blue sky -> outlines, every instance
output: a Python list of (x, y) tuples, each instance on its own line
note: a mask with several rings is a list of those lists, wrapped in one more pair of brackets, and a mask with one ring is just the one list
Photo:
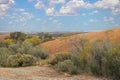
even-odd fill
[(120, 28), (120, 1), (118, 0), (0, 0), (0, 31), (19, 31), (32, 32), (30, 31), (39, 32), (45, 32), (64, 31), (97, 31), (115, 28)]

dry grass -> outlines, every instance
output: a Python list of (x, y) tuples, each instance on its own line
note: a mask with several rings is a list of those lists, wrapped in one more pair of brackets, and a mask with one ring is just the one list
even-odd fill
[(67, 52), (74, 48), (73, 43), (71, 43), (79, 39), (80, 38), (85, 38), (91, 41), (98, 39), (105, 39), (109, 38), (112, 42), (116, 42), (116, 41), (120, 40), (120, 28), (116, 28), (112, 30), (103, 31), (99, 32), (95, 32), (80, 34), (74, 35), (64, 38), (58, 39), (51, 41), (46, 42), (41, 45), (43, 47), (49, 50), (50, 51), (50, 55), (53, 55), (57, 53), (63, 52)]

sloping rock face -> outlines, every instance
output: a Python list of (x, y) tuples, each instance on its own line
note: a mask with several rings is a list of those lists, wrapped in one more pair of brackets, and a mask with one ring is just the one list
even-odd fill
[(64, 75), (60, 73), (59, 73), (52, 69), (47, 67), (33, 66), (32, 67), (28, 67), (14, 68), (0, 68), (0, 80), (104, 80), (102, 79), (90, 76), (81, 75), (73, 76)]

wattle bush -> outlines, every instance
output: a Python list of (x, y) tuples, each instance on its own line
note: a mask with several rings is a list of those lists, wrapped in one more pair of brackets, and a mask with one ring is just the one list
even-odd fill
[(33, 46), (38, 45), (40, 44), (42, 40), (40, 38), (36, 37), (31, 37), (33, 38), (29, 38), (24, 41), (24, 43), (27, 42), (31, 43)]
[(14, 54), (16, 55), (11, 55), (8, 57), (6, 66), (11, 67), (17, 67), (30, 66), (34, 64), (36, 60), (36, 58), (30, 55), (26, 54)]

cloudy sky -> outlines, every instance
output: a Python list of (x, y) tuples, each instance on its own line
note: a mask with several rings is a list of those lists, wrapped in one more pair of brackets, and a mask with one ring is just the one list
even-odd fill
[(43, 31), (47, 32), (60, 31), (96, 31), (109, 29), (116, 28), (120, 27), (120, 0), (0, 0), (0, 31), (26, 31), (28, 32), (33, 31), (38, 32)]

